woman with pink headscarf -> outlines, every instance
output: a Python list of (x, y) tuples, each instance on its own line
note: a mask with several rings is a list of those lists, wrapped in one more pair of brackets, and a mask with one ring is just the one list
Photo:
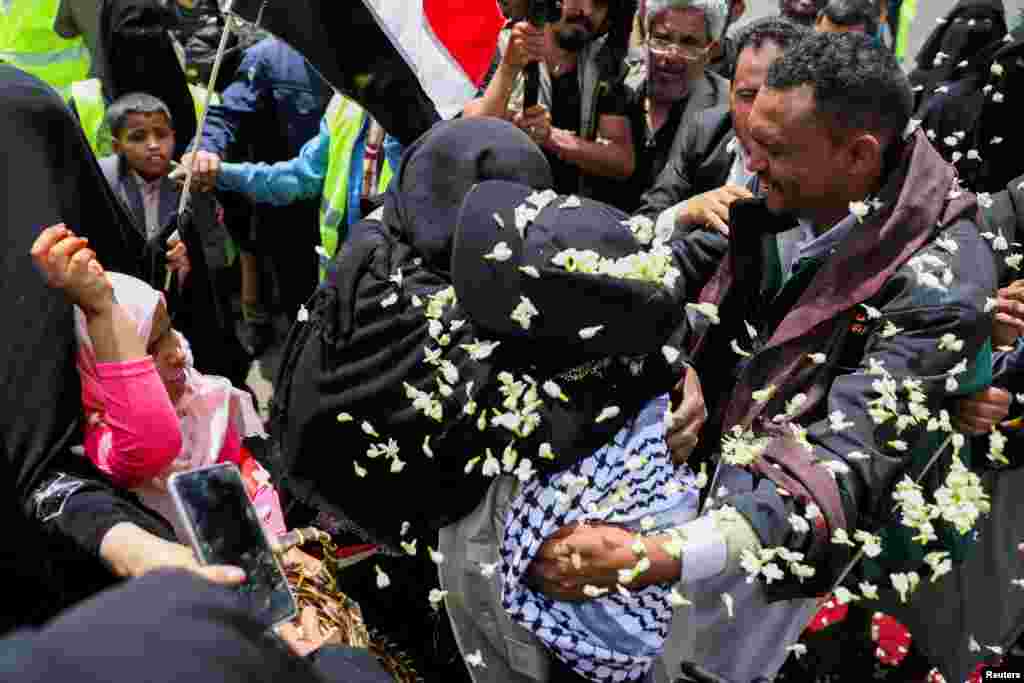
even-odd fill
[(286, 532), (277, 493), (269, 482), (269, 476), (241, 444), (249, 436), (266, 436), (249, 394), (234, 388), (226, 378), (204, 375), (195, 370), (188, 341), (172, 328), (163, 294), (134, 277), (104, 271), (85, 241), (64, 227), (41, 264), (52, 286), (61, 288), (76, 305), (77, 366), (81, 380), (85, 423), (84, 455), (117, 484), (135, 492), (148, 507), (159, 513), (173, 525), (180, 541), (186, 539), (165, 483), (171, 474), (220, 462), (233, 462), (238, 466), (266, 530), (272, 537)]

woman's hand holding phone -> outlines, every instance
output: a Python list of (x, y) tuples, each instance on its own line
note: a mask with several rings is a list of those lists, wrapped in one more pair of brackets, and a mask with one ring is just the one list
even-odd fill
[(200, 566), (190, 548), (181, 544), (167, 541), (131, 523), (122, 522), (111, 528), (101, 542), (100, 555), (117, 575), (126, 578), (136, 578), (158, 569), (177, 568), (186, 569), (214, 583), (230, 587), (242, 584), (247, 579), (241, 568), (223, 565)]

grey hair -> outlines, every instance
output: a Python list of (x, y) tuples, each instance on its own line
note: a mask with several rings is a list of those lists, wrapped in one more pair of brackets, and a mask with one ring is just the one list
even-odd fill
[(647, 0), (644, 27), (647, 33), (650, 33), (651, 25), (656, 15), (664, 11), (672, 9), (697, 9), (703, 12), (706, 31), (710, 41), (720, 40), (725, 30), (729, 10), (727, 0)]

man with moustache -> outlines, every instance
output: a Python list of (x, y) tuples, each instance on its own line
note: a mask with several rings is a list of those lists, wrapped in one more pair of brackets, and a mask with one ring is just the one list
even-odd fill
[[(502, 33), (499, 45), (501, 61), (484, 93), (464, 107), (463, 116), (494, 116), (509, 120), (526, 132), (545, 152), (554, 173), (554, 189), (560, 193), (593, 196), (592, 179), (599, 177), (625, 180), (634, 173), (635, 157), (629, 121), (626, 115), (625, 59), (635, 6), (635, 0), (564, 0), (559, 20), (539, 29), (522, 20)], [(540, 64), (539, 103), (523, 111), (524, 67), (533, 61)]]
[(645, 5), (646, 14), (642, 17), (646, 38), (643, 48), (646, 64), (627, 80), (630, 102), (630, 121), (637, 161), (636, 170), (627, 187), (621, 189), (620, 201), (614, 203), (627, 212), (635, 211), (643, 192), (652, 186), (665, 166), (682, 121), (703, 109), (727, 105), (729, 82), (708, 68), (710, 56), (719, 45), (726, 23), (728, 11), (725, 0), (649, 0)]
[(813, 27), (818, 15), (819, 11), (827, 4), (827, 0), (780, 0), (779, 5), (779, 13), (782, 17), (808, 27)]
[[(808, 36), (771, 64), (748, 119), (748, 171), (757, 174), (764, 199), (738, 202), (730, 208), (730, 251), (700, 296), (690, 333), (687, 390), (668, 431), (668, 445), (693, 468), (710, 463), (703, 515), (680, 530), (684, 543), (659, 553), (656, 536), (643, 538), (656, 549), (646, 554), (646, 571), (629, 589), (682, 578), (681, 591), (695, 603), (675, 615), (688, 636), (680, 650), (693, 661), (714, 652), (722, 661), (711, 673), (734, 683), (773, 677), (799, 632), (798, 616), (842, 579), (857, 594), (878, 595), (881, 611), (900, 603), (898, 575), (886, 586), (886, 574), (914, 548), (889, 539), (878, 560), (881, 578), (875, 579), (865, 564), (848, 564), (857, 551), (832, 540), (854, 537), (858, 530), (876, 533), (892, 524), (892, 484), (916, 473), (936, 451), (925, 419), (897, 430), (888, 409), (873, 411), (880, 389), (909, 379), (921, 402), (916, 414), (939, 415), (950, 400), (985, 387), (991, 378), (988, 347), (992, 317), (984, 311), (997, 283), (992, 256), (975, 223), (978, 201), (958, 186), (955, 169), (946, 164), (911, 120), (913, 98), (909, 82), (893, 56), (856, 32)], [(541, 547), (532, 571), (543, 593), (563, 599), (583, 594), (583, 586), (616, 587), (620, 568), (635, 566), (631, 535), (611, 525), (563, 528)], [(796, 219), (812, 233), (784, 255), (776, 236)], [(939, 341), (945, 333), (965, 343), (944, 351)], [(766, 549), (783, 563), (770, 567), (760, 564)], [(952, 461), (948, 440), (938, 450)], [(906, 411), (902, 397), (892, 411)]]
[(709, 109), (698, 113), (681, 128), (672, 156), (655, 184), (643, 197), (639, 213), (656, 221), (660, 227), (671, 223), (684, 230), (703, 228), (728, 234), (728, 209), (734, 200), (751, 196), (756, 190), (756, 176), (745, 168), (750, 146), (748, 122), (754, 101), (772, 62), (808, 32), (802, 26), (778, 17), (768, 17), (752, 23), (739, 32), (735, 40), (738, 58), (729, 93), (729, 106)]

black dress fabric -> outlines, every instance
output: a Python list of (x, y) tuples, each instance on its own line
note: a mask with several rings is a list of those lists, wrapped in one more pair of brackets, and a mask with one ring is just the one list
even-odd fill
[(21, 631), (0, 642), (0, 679), (13, 683), (62, 683), (69, 680), (81, 683), (178, 683), (183, 680), (198, 683), (385, 683), (392, 680), (366, 651), (329, 647), (314, 658), (299, 659), (249, 615), (234, 592), (180, 570), (153, 573), (103, 593), (65, 613), (39, 631)]
[(145, 92), (158, 98), (166, 104), (171, 113), (176, 134), (176, 147), (173, 158), (180, 158), (186, 151), (196, 132), (197, 124), (193, 99), (168, 31), (174, 24), (174, 16), (159, 0), (103, 0), (100, 15), (100, 30), (96, 54), (93, 58), (96, 70), (102, 80), (104, 96), (109, 104), (121, 96), (135, 92)]
[[(0, 221), (5, 243), (0, 259), (6, 281), (0, 297), (7, 318), (0, 370), (0, 449), (0, 474), (7, 485), (13, 518), (4, 518), (5, 526), (13, 529), (14, 539), (5, 544), (16, 551), (6, 561), (0, 556), (0, 575), (30, 573), (41, 582), (47, 564), (60, 567), (69, 582), (84, 587), (91, 579), (68, 572), (67, 558), (44, 547), (51, 540), (98, 572), (102, 582), (111, 578), (94, 558), (103, 535), (118, 521), (131, 521), (154, 533), (173, 538), (169, 529), (139, 507), (134, 498), (116, 491), (86, 459), (71, 452), (71, 447), (83, 441), (79, 424), (82, 413), (80, 387), (76, 366), (73, 309), (62, 292), (48, 288), (29, 256), (30, 247), (43, 229), (61, 221), (86, 238), (108, 268), (152, 280), (148, 265), (155, 260), (104, 180), (85, 139), (66, 105), (48, 85), (16, 69), (0, 65), (0, 141), (6, 153), (0, 159)], [(58, 586), (44, 594), (24, 595), (34, 614), (47, 607), (36, 603), (58, 598)], [(18, 621), (16, 603), (3, 610)]]

